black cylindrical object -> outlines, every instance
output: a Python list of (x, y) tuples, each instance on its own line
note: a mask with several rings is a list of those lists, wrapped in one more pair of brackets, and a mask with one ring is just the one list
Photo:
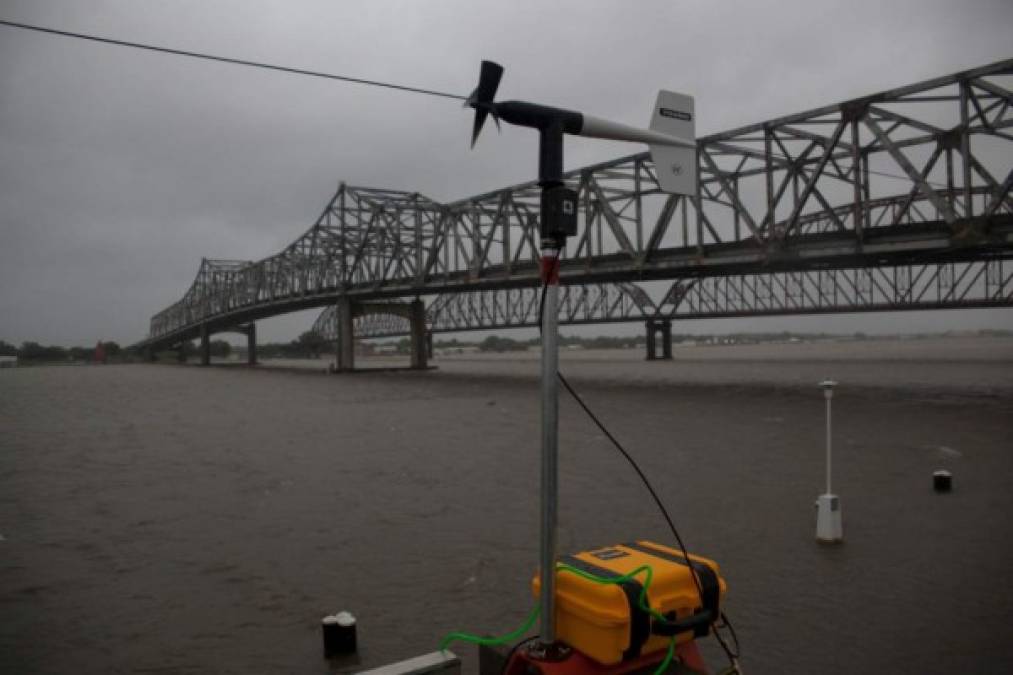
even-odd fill
[(357, 648), (356, 621), (351, 613), (343, 611), (335, 615), (330, 615), (322, 618), (322, 628), (325, 658), (330, 658), (336, 656), (354, 653)]
[(949, 492), (952, 488), (952, 472), (945, 470), (938, 470), (933, 473), (933, 487), (936, 492)]

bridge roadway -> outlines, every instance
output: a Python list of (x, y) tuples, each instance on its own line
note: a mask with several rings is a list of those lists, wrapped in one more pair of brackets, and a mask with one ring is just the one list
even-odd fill
[[(580, 195), (579, 235), (571, 240), (560, 274), (563, 285), (585, 288), (568, 294), (608, 292), (625, 297), (632, 281), (675, 280), (665, 297), (622, 320), (822, 311), (873, 311), (885, 309), (1013, 305), (1009, 258), (1013, 256), (1013, 91), (1013, 59), (698, 139), (699, 189), (695, 197), (668, 196), (659, 190), (648, 154), (638, 154), (569, 172), (565, 179)], [(347, 303), (383, 313), (383, 300), (437, 296), (437, 308), (458, 306), (470, 292), (498, 293), (509, 300), (511, 289), (532, 289), (538, 282), (538, 188), (528, 183), (443, 205), (416, 193), (341, 185), (314, 225), (283, 251), (258, 262), (205, 259), (184, 298), (152, 317), (149, 336), (134, 346), (155, 351), (222, 331), (241, 329), (258, 319), (303, 309)], [(923, 290), (915, 303), (914, 281), (934, 279), (937, 298)], [(484, 327), (480, 322), (458, 321), (456, 330)], [(753, 304), (734, 300), (747, 287)], [(780, 284), (782, 301), (765, 300)], [(802, 303), (806, 291), (823, 300)], [(711, 310), (703, 302), (704, 292), (711, 293)], [(359, 324), (369, 314), (355, 311)]]
[[(1013, 262), (999, 258), (982, 261), (764, 273), (683, 279), (672, 283), (657, 301), (639, 284), (632, 282), (579, 284), (562, 288), (559, 301), (559, 322), (565, 325), (632, 322), (660, 325), (671, 320), (759, 316), (997, 307), (1010, 306), (1013, 292)], [(430, 333), (444, 333), (539, 326), (539, 288), (526, 288), (443, 293), (435, 297), (425, 310), (425, 325)], [(363, 338), (382, 338), (409, 335), (410, 323), (404, 312), (385, 310), (382, 301), (355, 320), (355, 336)], [(332, 305), (322, 312), (311, 328), (328, 339), (338, 339), (337, 310)]]

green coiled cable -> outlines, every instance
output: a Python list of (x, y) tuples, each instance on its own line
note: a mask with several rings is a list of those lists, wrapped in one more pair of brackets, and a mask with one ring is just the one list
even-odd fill
[(469, 642), (467, 643), (489, 646), (505, 644), (518, 638), (528, 631), (532, 627), (540, 612), (540, 606), (536, 605), (521, 627), (507, 634), (496, 637), (485, 637), (463, 632), (452, 632), (448, 634), (440, 641), (438, 649), (442, 651), (446, 650), (449, 645), (456, 641)]

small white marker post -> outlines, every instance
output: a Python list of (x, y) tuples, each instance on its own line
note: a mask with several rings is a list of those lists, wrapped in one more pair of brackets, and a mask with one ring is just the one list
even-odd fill
[(843, 541), (842, 520), (842, 512), (839, 497), (832, 493), (831, 484), (831, 405), (833, 390), (837, 383), (828, 378), (819, 384), (823, 388), (826, 405), (826, 492), (817, 498), (817, 526), (816, 539), (821, 543), (839, 543)]

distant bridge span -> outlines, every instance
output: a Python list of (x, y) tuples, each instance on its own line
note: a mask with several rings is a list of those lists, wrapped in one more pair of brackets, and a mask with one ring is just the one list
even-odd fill
[[(1013, 305), (1013, 197), (1013, 59), (987, 66), (698, 139), (699, 188), (696, 197), (669, 196), (660, 191), (646, 152), (569, 172), (565, 179), (580, 195), (579, 234), (570, 241), (560, 278), (572, 297), (595, 292), (624, 295), (634, 281), (675, 280), (665, 297), (638, 304), (622, 320), (669, 320), (683, 317)], [(258, 262), (205, 260), (184, 298), (152, 317), (149, 336), (136, 346), (156, 350), (217, 332), (290, 311), (340, 304), (361, 323), (365, 315), (351, 308), (364, 302), (437, 296), (426, 318), (453, 316), (451, 308), (483, 297), (510, 303), (511, 293), (530, 294), (538, 282), (538, 187), (530, 182), (444, 205), (416, 193), (341, 185), (315, 224), (283, 251)], [(457, 331), (487, 327), (478, 319), (453, 322)], [(587, 314), (583, 322), (619, 320), (618, 314)], [(936, 290), (917, 287), (924, 279), (935, 279)]]
[[(635, 322), (658, 322), (687, 319), (967, 308), (1010, 307), (1013, 290), (1013, 261), (998, 259), (985, 261), (737, 275), (692, 278), (673, 282), (657, 302), (639, 285), (631, 282), (582, 284), (563, 287), (559, 302), (559, 323), (566, 325)], [(534, 288), (444, 293), (435, 297), (425, 310), (426, 329), (436, 334), (539, 326), (539, 288)], [(381, 301), (355, 320), (355, 336), (365, 338), (397, 337), (410, 334), (410, 323), (403, 311), (389, 311)], [(335, 307), (327, 307), (311, 328), (328, 339), (338, 339)]]

